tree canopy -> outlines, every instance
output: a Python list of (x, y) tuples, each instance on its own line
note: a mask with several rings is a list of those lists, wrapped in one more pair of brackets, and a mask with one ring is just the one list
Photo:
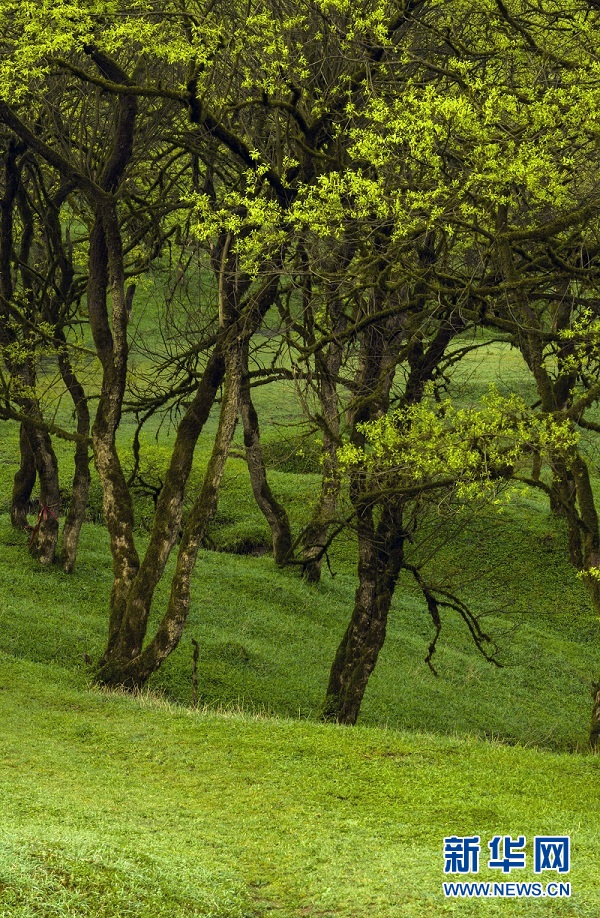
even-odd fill
[[(453, 0), (255, 2), (31, 2), (0, 2), (0, 140), (3, 168), (0, 232), (1, 419), (20, 426), (20, 455), (12, 499), (12, 524), (27, 527), (28, 502), (39, 477), (40, 510), (29, 548), (46, 565), (58, 558), (72, 572), (90, 487), (90, 455), (100, 483), (114, 569), (106, 649), (94, 676), (99, 683), (139, 688), (161, 666), (181, 637), (189, 609), (194, 566), (213, 517), (239, 417), (253, 494), (272, 532), (274, 561), (318, 582), (331, 541), (348, 527), (356, 534), (358, 583), (354, 610), (332, 666), (324, 716), (353, 724), (382, 645), (398, 577), (404, 569), (414, 577), (439, 635), (441, 606), (457, 610), (482, 650), (486, 637), (458, 595), (436, 593), (411, 551), (431, 513), (491, 499), (512, 479), (542, 491), (567, 523), (569, 560), (585, 580), (596, 612), (600, 609), (600, 530), (582, 434), (600, 431), (590, 412), (598, 401), (599, 243), (598, 48), (600, 11), (593, 2)], [(269, 484), (253, 392), (282, 379), (294, 379), (308, 425), (322, 441), (320, 486), (301, 532), (293, 533), (287, 512)], [(456, 409), (447, 393), (461, 360), (479, 346), (492, 335), (521, 353), (537, 395), (535, 401), (494, 393), (479, 404)], [(140, 430), (156, 414), (172, 419), (176, 430), (142, 551), (135, 523), (135, 488), (141, 485)], [(59, 552), (60, 485), (53, 437), (74, 442), (75, 474)], [(196, 443), (217, 405), (219, 419), (202, 485), (190, 488)], [(136, 304), (153, 290), (161, 333), (148, 344), (136, 338)], [(176, 555), (168, 602), (152, 635), (147, 634), (153, 600), (172, 553)], [(137, 417), (133, 471), (126, 469), (118, 437), (124, 411)], [(56, 404), (65, 397), (73, 404), (73, 426), (55, 423)], [(593, 737), (600, 731), (600, 694), (595, 703)]]

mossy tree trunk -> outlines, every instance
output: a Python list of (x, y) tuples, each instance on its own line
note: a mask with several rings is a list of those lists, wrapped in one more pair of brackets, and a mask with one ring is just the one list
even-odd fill
[(388, 616), (398, 576), (401, 569), (404, 555), (404, 539), (401, 508), (385, 510), (379, 525), (374, 526), (372, 509), (368, 502), (359, 509), (357, 519), (358, 541), (358, 573), (359, 583), (356, 591), (353, 613), (332, 665), (323, 712), (323, 719), (349, 725), (355, 725), (369, 679), (385, 641)]
[(11, 505), (11, 522), (14, 528), (21, 530), (27, 528), (31, 497), (36, 480), (36, 471), (35, 460), (27, 432), (25, 424), (21, 422), (19, 440), (20, 466), (14, 477)]
[[(113, 584), (111, 589), (109, 623), (109, 645), (116, 639), (124, 613), (130, 587), (139, 568), (139, 559), (135, 545), (133, 504), (116, 446), (116, 434), (120, 422), (128, 368), (128, 320), (123, 247), (116, 201), (114, 194), (119, 188), (132, 157), (137, 113), (137, 101), (134, 95), (121, 94), (115, 102), (115, 120), (110, 148), (96, 187), (89, 190), (95, 217), (90, 235), (87, 298), (89, 321), (96, 349), (102, 368), (102, 380), (98, 404), (92, 428), (92, 438), (94, 461), (102, 487), (104, 515), (108, 531), (113, 565)], [(89, 53), (103, 77), (127, 86), (130, 82), (127, 74), (104, 54), (93, 48)], [(107, 306), (109, 291), (111, 309)]]
[(39, 510), (38, 518), (30, 540), (30, 553), (45, 565), (54, 563), (58, 541), (60, 504), (61, 504), (58, 473), (58, 465), (49, 434), (45, 430), (31, 426), (29, 436), (32, 443), (40, 489)]
[(238, 416), (242, 369), (241, 351), (243, 346), (238, 339), (227, 346), (224, 392), (221, 407), (218, 429), (202, 487), (184, 524), (177, 554), (176, 568), (171, 584), (170, 595), (166, 611), (153, 638), (135, 657), (131, 657), (131, 644), (123, 648), (128, 655), (118, 654), (122, 645), (119, 641), (96, 675), (96, 681), (103, 685), (141, 688), (176, 647), (179, 641), (189, 612), (191, 593), (191, 581), (199, 548), (206, 533), (208, 525), (216, 512), (219, 489)]
[[(238, 415), (242, 373), (242, 353), (272, 302), (278, 285), (278, 275), (276, 271), (255, 289), (237, 282), (236, 257), (226, 239), (221, 244), (222, 258), (215, 258), (219, 270), (220, 322), (216, 343), (211, 353), (192, 402), (180, 422), (164, 484), (158, 499), (150, 543), (135, 577), (131, 581), (120, 620), (116, 622), (96, 675), (96, 681), (103, 684), (133, 686), (141, 685), (177, 645), (189, 606), (190, 577), (196, 560), (197, 551), (216, 508), (218, 490)], [(203, 487), (183, 528), (168, 609), (154, 638), (143, 649), (153, 597), (181, 528), (185, 495), (197, 440), (214, 404), (219, 387), (225, 378), (225, 387), (218, 432)]]
[(90, 459), (88, 444), (90, 429), (90, 417), (87, 399), (82, 386), (73, 370), (71, 363), (64, 352), (59, 354), (59, 365), (61, 373), (73, 401), (77, 422), (77, 432), (80, 438), (75, 447), (73, 480), (71, 501), (63, 529), (61, 548), (61, 559), (65, 573), (72, 573), (75, 564), (80, 534), (86, 512), (91, 478), (89, 465)]
[[(128, 348), (127, 341), (125, 300), (120, 239), (115, 227), (116, 215), (106, 213), (98, 213), (90, 238), (90, 264), (88, 288), (88, 312), (96, 346), (103, 368), (101, 392), (92, 429), (93, 455), (103, 493), (103, 509), (109, 536), (113, 566), (113, 584), (111, 592), (109, 626), (109, 644), (116, 638), (124, 612), (128, 593), (139, 566), (133, 531), (134, 523), (133, 505), (116, 446), (116, 434), (120, 421), (126, 382)], [(109, 248), (111, 248), (114, 274), (111, 278), (113, 329), (109, 325), (106, 294), (109, 283)], [(109, 244), (105, 230), (105, 223), (113, 224)]]
[[(403, 540), (396, 537), (396, 524), (388, 509), (383, 511), (379, 524), (374, 521), (375, 511), (362, 472), (352, 474), (350, 485), (350, 497), (355, 510), (358, 542), (358, 585), (351, 617), (332, 664), (322, 715), (324, 720), (352, 725), (356, 722), (368, 682), (386, 637), (387, 618), (403, 554)], [(386, 322), (374, 325), (362, 334), (357, 373), (355, 401), (349, 413), (351, 440), (357, 447), (364, 447), (365, 438), (360, 425), (387, 410), (402, 332), (402, 320), (397, 316)]]
[(242, 354), (242, 373), (240, 395), (240, 412), (243, 428), (246, 458), (252, 490), (258, 506), (270, 527), (272, 538), (274, 561), (280, 567), (290, 560), (292, 552), (292, 536), (287, 512), (274, 496), (269, 485), (260, 442), (259, 419), (251, 395), (248, 361), (248, 343), (245, 343)]

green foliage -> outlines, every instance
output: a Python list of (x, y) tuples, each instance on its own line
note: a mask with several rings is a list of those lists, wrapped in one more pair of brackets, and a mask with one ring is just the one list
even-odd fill
[[(282, 273), (302, 304), (280, 295), (281, 340), (302, 350), (306, 379), (314, 383), (314, 352), (348, 328), (349, 378), (361, 330), (388, 333), (373, 312), (404, 315), (405, 346), (426, 346), (444, 321), (493, 322), (516, 344), (530, 334), (542, 342), (528, 369), (550, 368), (558, 379), (574, 373), (583, 392), (597, 369), (594, 270), (585, 274), (585, 253), (597, 251), (598, 17), (588, 6), (481, 2), (422, 3), (410, 18), (379, 0), (213, 6), (91, 0), (55, 3), (0, 0), (0, 94), (55, 152), (71, 155), (71, 212), (80, 223), (76, 261), (83, 263), (90, 217), (79, 179), (96, 181), (106, 160), (101, 124), (115, 124), (119, 90), (90, 59), (90, 47), (113, 56), (140, 85), (140, 120), (131, 168), (118, 194), (129, 277), (143, 273), (159, 241), (139, 234), (142, 222), (170, 232), (191, 228), (207, 265), (226, 233), (238, 277)], [(5, 660), (10, 691), (0, 695), (7, 732), (11, 816), (17, 821), (0, 865), (0, 894), (11, 914), (212, 915), (216, 918), (315, 912), (352, 916), (440, 914), (437, 861), (441, 836), (452, 830), (497, 833), (500, 816), (529, 834), (590, 817), (591, 763), (471, 742), (328, 730), (310, 724), (199, 716), (87, 692), (76, 670), (84, 651), (99, 658), (106, 629), (105, 608), (112, 580), (103, 529), (89, 525), (69, 591), (58, 570), (41, 571), (24, 553), (26, 536), (5, 530), (1, 646), (16, 659)], [(469, 570), (465, 597), (499, 634), (504, 671), (486, 669), (457, 627), (446, 631), (437, 683), (421, 663), (432, 632), (419, 598), (402, 582), (392, 609), (388, 641), (365, 701), (364, 722), (483, 734), (571, 749), (582, 746), (598, 628), (587, 615), (583, 592), (564, 562), (564, 532), (542, 514), (541, 503), (518, 492), (502, 523), (475, 515), (431, 563), (440, 582)], [(190, 635), (203, 647), (199, 668), (202, 702), (314, 715), (320, 707), (329, 663), (346, 625), (355, 585), (347, 538), (330, 552), (335, 577), (312, 590), (291, 572), (274, 572), (270, 560), (202, 552), (186, 638), (152, 683), (181, 704), (190, 700)], [(424, 403), (359, 428), (367, 445), (340, 450), (344, 471), (368, 476), (374, 501), (446, 488), (461, 508), (490, 497), (527, 452), (566, 457), (578, 444), (570, 422), (529, 410), (535, 399), (491, 394), (476, 407), (460, 405), (453, 399)], [(191, 341), (153, 329), (143, 365), (129, 367), (129, 384), (135, 394), (173, 397), (182, 381), (197, 379), (199, 353), (215, 328), (215, 278), (210, 295), (190, 312)], [(267, 528), (253, 505), (245, 470), (230, 464), (210, 542), (231, 554), (268, 546)], [(296, 525), (305, 522), (318, 482), (305, 474), (319, 471), (314, 444), (270, 442), (266, 459)], [(592, 883), (596, 835), (590, 830), (581, 843), (578, 912), (595, 915), (598, 903)], [(170, 431), (142, 462), (142, 477), (158, 486), (173, 438)], [(47, 356), (19, 342), (3, 352), (8, 363)], [(190, 484), (196, 491), (210, 446), (202, 442)], [(150, 516), (148, 494), (137, 494), (138, 524)], [(162, 223), (152, 208), (157, 195), (174, 210)], [(164, 584), (156, 595), (155, 617), (168, 600)], [(32, 721), (25, 738), (19, 716), (26, 705)], [(7, 394), (30, 398), (40, 392), (23, 387)], [(119, 433), (125, 452), (130, 418)], [(99, 382), (90, 371), (92, 401)]]
[(449, 398), (439, 403), (430, 398), (358, 427), (365, 440), (364, 449), (348, 443), (338, 451), (343, 470), (361, 470), (369, 475), (369, 487), (386, 497), (416, 496), (421, 492), (440, 489), (454, 492), (459, 500), (477, 499), (494, 493), (499, 479), (508, 477), (526, 454), (532, 451), (554, 457), (567, 454), (578, 442), (579, 436), (568, 421), (533, 414), (518, 395), (503, 397), (493, 388), (476, 407), (456, 408)]

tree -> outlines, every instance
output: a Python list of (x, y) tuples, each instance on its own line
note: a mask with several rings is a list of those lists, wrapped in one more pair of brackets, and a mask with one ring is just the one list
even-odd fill
[(565, 454), (576, 443), (569, 423), (537, 418), (518, 397), (502, 398), (493, 391), (478, 408), (455, 409), (449, 399), (440, 403), (428, 398), (357, 426), (358, 436), (341, 451), (341, 463), (349, 476), (359, 542), (359, 579), (354, 610), (331, 670), (323, 717), (351, 725), (356, 721), (368, 681), (384, 642), (388, 615), (399, 575), (406, 570), (416, 579), (436, 630), (426, 658), (429, 665), (442, 627), (441, 608), (452, 608), (465, 622), (479, 650), (491, 661), (493, 641), (482, 631), (476, 618), (455, 594), (427, 583), (420, 567), (411, 562), (423, 522), (433, 515), (439, 525), (453, 517), (460, 517), (474, 505), (500, 503), (499, 496), (516, 469), (533, 448), (538, 453)]
[[(594, 309), (595, 243), (586, 237), (584, 259), (576, 240), (594, 224), (596, 138), (587, 118), (595, 94), (593, 46), (598, 14), (575, 1), (563, 9), (482, 2), (474, 5), (368, 0), (351, 10), (341, 3), (185, 5), (164, 0), (149, 9), (140, 2), (65, 4), (61, 21), (48, 22), (43, 11), (6, 0), (3, 6), (2, 122), (9, 142), (43, 165), (45, 187), (68, 187), (67, 201), (87, 226), (87, 310), (103, 378), (91, 431), (94, 460), (102, 486), (114, 568), (108, 642), (96, 676), (99, 683), (141, 686), (178, 643), (189, 610), (191, 578), (199, 546), (215, 511), (221, 477), (235, 426), (241, 413), (252, 488), (270, 526), (277, 563), (297, 562), (316, 581), (339, 514), (341, 487), (338, 449), (345, 437), (359, 454), (367, 446), (369, 430), (394, 410), (417, 411), (430, 383), (439, 386), (458, 358), (457, 336), (480, 325), (494, 327), (522, 349), (540, 389), (541, 409), (531, 425), (585, 422), (584, 411), (597, 397), (584, 333), (569, 337), (577, 310)], [(132, 282), (159, 261), (168, 244), (182, 257), (195, 245), (212, 275), (212, 296), (202, 312), (202, 329), (177, 352), (162, 392), (137, 392), (128, 405), (143, 419), (155, 410), (172, 410), (178, 426), (143, 558), (137, 554), (130, 483), (117, 448), (117, 434), (127, 397)], [(419, 495), (438, 490), (425, 475), (407, 493), (401, 479), (382, 493), (364, 461), (346, 465), (359, 546), (359, 583), (354, 614), (331, 671), (327, 715), (353, 722), (379, 651), (397, 578), (407, 563), (407, 535), (430, 511)], [(305, 529), (296, 559), (287, 515), (267, 485), (248, 357), (261, 322), (275, 306), (292, 369), (280, 358), (271, 365), (272, 379), (290, 373), (304, 384), (311, 422), (323, 432), (323, 477), (315, 514)], [(544, 452), (553, 470), (552, 497), (570, 513), (572, 543), (593, 593), (597, 538), (584, 461), (573, 439), (569, 451)], [(204, 484), (197, 495), (187, 494), (194, 449), (222, 385), (219, 426)], [(146, 635), (154, 594), (173, 550), (178, 554), (168, 606), (154, 636)], [(45, 100), (70, 100), (78, 132), (68, 127)], [(4, 215), (11, 220), (19, 205), (7, 175)], [(442, 602), (413, 569), (431, 613)], [(28, 405), (28, 423), (47, 438), (49, 427)], [(455, 475), (446, 486), (456, 494), (465, 482)], [(2, 303), (7, 311), (15, 293), (6, 286)], [(541, 445), (523, 438), (523, 448), (539, 453)], [(482, 485), (500, 470), (479, 470)], [(3, 256), (14, 263), (12, 235)], [(438, 428), (442, 448), (452, 430)]]

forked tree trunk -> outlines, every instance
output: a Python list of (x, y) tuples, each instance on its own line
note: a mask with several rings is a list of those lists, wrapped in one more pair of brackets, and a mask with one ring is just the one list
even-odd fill
[(363, 508), (358, 526), (359, 559), (358, 564), (359, 585), (356, 591), (353, 613), (332, 665), (322, 716), (324, 720), (349, 725), (356, 723), (369, 679), (385, 641), (388, 616), (399, 572), (402, 564), (404, 539), (400, 522), (389, 516), (374, 530), (370, 508)]
[(146, 634), (153, 597), (181, 527), (184, 498), (197, 440), (209, 415), (219, 387), (225, 374), (226, 362), (237, 350), (256, 328), (272, 302), (278, 280), (277, 275), (272, 275), (257, 292), (248, 298), (241, 313), (233, 290), (229, 290), (228, 303), (223, 312), (223, 324), (219, 329), (217, 340), (202, 376), (193, 400), (179, 424), (175, 442), (163, 487), (159, 496), (149, 545), (137, 573), (130, 586), (123, 612), (118, 621), (115, 615), (107, 648), (100, 664), (98, 680), (108, 679), (108, 665), (116, 661), (117, 669), (140, 656)]
[(240, 411), (243, 427), (246, 456), (252, 490), (256, 501), (271, 529), (274, 560), (277, 565), (282, 566), (289, 560), (292, 553), (292, 536), (288, 517), (285, 508), (276, 500), (269, 486), (260, 443), (260, 434), (258, 416), (251, 397), (248, 367), (248, 344), (245, 344), (242, 356), (242, 375), (240, 397)]
[(176, 438), (164, 484), (157, 502), (155, 517), (149, 544), (136, 577), (131, 585), (124, 614), (111, 632), (108, 647), (103, 659), (104, 664), (112, 659), (123, 661), (132, 660), (141, 653), (154, 593), (163, 573), (181, 526), (186, 485), (191, 471), (195, 447), (201, 431), (209, 415), (225, 372), (221, 336), (210, 357), (193, 400), (178, 426)]
[(28, 526), (28, 515), (30, 508), (30, 501), (36, 479), (36, 469), (34, 456), (25, 425), (21, 422), (20, 429), (20, 467), (14, 477), (11, 506), (11, 522), (14, 528), (22, 530)]
[(208, 525), (216, 512), (219, 489), (238, 417), (241, 380), (241, 345), (237, 340), (234, 345), (229, 347), (226, 362), (225, 384), (217, 433), (201, 491), (196, 499), (183, 528), (167, 609), (154, 637), (134, 659), (119, 659), (114, 652), (96, 673), (96, 682), (108, 686), (123, 686), (130, 689), (140, 688), (178, 645), (189, 611), (191, 592), (191, 580), (199, 548), (206, 533)]

